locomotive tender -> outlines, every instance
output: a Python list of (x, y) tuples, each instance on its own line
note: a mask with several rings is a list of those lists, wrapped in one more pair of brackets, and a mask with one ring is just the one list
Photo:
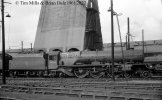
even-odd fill
[[(107, 51), (84, 51), (68, 52), (62, 53), (55, 51), (47, 53), (41, 53), (35, 54), (37, 53), (29, 54), (22, 54), (24, 53), (18, 54), (10, 54), (12, 56), (7, 56), (5, 57), (12, 57), (12, 59), (8, 59), (8, 69), (6, 66), (6, 73), (8, 73), (8, 76), (34, 76), (38, 77), (47, 76), (53, 77), (58, 76), (75, 76), (79, 78), (89, 77), (98, 78), (103, 76), (110, 77), (111, 77), (112, 74), (111, 69), (112, 69), (111, 62), (111, 52)], [(116, 77), (137, 77), (135, 76), (142, 77), (151, 77), (151, 75), (161, 70), (161, 64), (162, 60), (160, 60), (157, 62), (154, 61), (154, 63), (148, 60), (149, 59), (151, 58), (147, 57), (144, 58), (144, 57), (141, 50), (127, 50), (125, 51), (124, 52), (124, 59), (123, 61), (122, 54), (120, 51), (115, 51), (115, 63), (114, 70), (115, 68), (114, 74), (115, 72)], [(0, 63), (0, 72), (2, 72), (2, 67)], [(156, 68), (152, 67), (152, 65), (156, 67)]]

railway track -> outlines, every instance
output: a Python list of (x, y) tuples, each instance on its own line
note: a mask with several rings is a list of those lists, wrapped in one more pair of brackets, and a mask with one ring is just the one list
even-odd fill
[[(39, 81), (43, 82), (41, 81), (45, 82), (43, 81), (47, 82), (49, 81), (64, 82), (76, 82), (74, 81), (81, 82), (87, 82), (85, 81), (90, 82), (109, 82), (113, 80), (110, 78), (96, 78), (98, 79), (92, 78), (85, 78), (81, 79), (77, 78), (35, 78), (29, 77), (31, 78), (25, 77), (11, 78), (9, 77), (6, 79), (8, 83), (16, 81), (15, 82), (21, 81), (20, 82), (30, 81), (34, 82), (35, 81)], [(154, 76), (156, 77), (148, 78), (116, 78), (115, 82), (116, 80), (117, 82), (126, 81), (131, 81), (135, 80), (140, 81), (138, 80), (145, 81), (151, 81), (162, 80), (162, 77), (157, 76), (159, 77)], [(0, 80), (2, 79), (1, 77)]]
[(161, 80), (153, 79), (130, 79), (128, 80), (116, 79), (116, 82), (112, 82), (111, 79), (104, 79), (106, 78), (100, 79), (93, 79), (87, 78), (83, 79), (69, 78), (54, 78), (56, 79), (50, 78), (7, 78), (7, 85), (1, 85), (1, 86), (0, 90), (4, 92), (13, 93), (20, 93), (25, 94), (54, 96), (65, 96), (81, 98), (101, 99), (114, 100), (160, 100), (162, 99), (162, 95), (160, 94), (162, 91), (162, 82)]
[[(79, 84), (81, 86), (88, 85), (92, 86), (92, 84), (99, 85), (99, 86), (102, 85), (102, 86), (106, 84), (106, 85), (111, 83), (112, 82), (110, 78), (109, 79), (105, 78), (98, 79), (86, 78), (82, 79), (74, 78), (7, 78), (7, 80), (6, 80), (8, 85), (16, 85), (31, 86), (45, 86), (60, 87), (58, 86), (63, 87), (69, 87), (71, 85)], [(158, 78), (145, 79), (137, 78), (129, 79), (117, 78), (115, 82), (115, 83), (119, 83), (121, 84), (123, 82), (128, 83), (132, 81), (153, 81), (158, 82), (156, 81), (161, 81), (161, 77), (160, 79)], [(2, 82), (1, 79), (0, 82)]]
[[(30, 94), (48, 95), (63, 96), (69, 96), (81, 98), (100, 98), (104, 99), (106, 98), (112, 100), (109, 98), (114, 98), (118, 99), (120, 98), (128, 100), (132, 100), (133, 98), (137, 100), (151, 100), (149, 99), (156, 100), (161, 100), (161, 95), (158, 93), (161, 93), (156, 91), (158, 90), (153, 90), (149, 89), (145, 90), (146, 89), (139, 89), (139, 87), (133, 88), (123, 88), (123, 89), (116, 87), (116, 89), (112, 88), (110, 89), (100, 90), (92, 89), (84, 90), (86, 89), (72, 88), (74, 89), (66, 88), (61, 87), (63, 88), (43, 87), (34, 87), (22, 86), (18, 86), (4, 85), (6, 86), (1, 86), (1, 91), (10, 92), (16, 92)], [(152, 88), (154, 88), (153, 86)]]

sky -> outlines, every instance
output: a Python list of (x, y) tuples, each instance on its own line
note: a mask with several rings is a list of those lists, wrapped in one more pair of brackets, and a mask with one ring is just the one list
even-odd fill
[[(145, 40), (155, 40), (162, 39), (162, 4), (161, 0), (113, 0), (114, 2), (114, 11), (118, 13), (122, 13), (122, 14), (119, 18), (120, 25), (121, 27), (122, 41), (125, 41), (125, 37), (127, 32), (127, 19), (129, 16), (130, 20), (130, 33), (135, 37), (131, 37), (133, 41), (140, 41), (142, 37), (142, 32), (141, 32), (143, 28), (145, 33)], [(20, 4), (21, 1), (30, 1), (28, 0), (5, 0), (6, 2), (10, 2), (13, 4), (5, 4), (5, 14), (9, 13), (12, 16), (9, 18), (5, 18), (5, 24), (6, 44), (6, 49), (9, 49), (9, 47), (12, 49), (17, 49), (21, 48), (21, 41), (25, 42), (24, 43), (24, 47), (29, 48), (31, 43), (34, 44), (34, 43), (37, 27), (41, 6), (39, 5), (26, 5)], [(110, 0), (98, 0), (100, 13), (101, 26), (103, 41), (105, 43), (110, 43), (111, 41), (111, 21), (110, 12), (106, 11), (109, 9), (110, 5)], [(119, 42), (119, 36), (117, 24), (116, 17), (114, 17), (114, 22), (115, 34), (114, 32), (115, 38), (115, 42)], [(32, 0), (35, 1), (40, 1), (38, 0)], [(18, 5), (17, 2), (19, 2), (20, 3)], [(1, 46), (0, 44), (0, 48), (1, 50)]]

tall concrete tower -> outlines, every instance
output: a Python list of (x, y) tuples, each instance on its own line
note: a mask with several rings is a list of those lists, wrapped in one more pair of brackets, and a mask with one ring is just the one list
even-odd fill
[(100, 23), (99, 12), (98, 5), (98, 1), (96, 0), (48, 0), (44, 0), (43, 2), (44, 4), (41, 9), (37, 31), (35, 39), (34, 48), (36, 50), (37, 50), (57, 51), (58, 50), (63, 52), (70, 51), (80, 51), (88, 49), (91, 50), (101, 50), (103, 45), (102, 40), (101, 30)]

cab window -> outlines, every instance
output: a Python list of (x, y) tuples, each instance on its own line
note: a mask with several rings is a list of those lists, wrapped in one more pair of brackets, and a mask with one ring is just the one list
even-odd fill
[(57, 60), (57, 56), (55, 55), (50, 55), (49, 58), (49, 60), (53, 60), (53, 61)]

